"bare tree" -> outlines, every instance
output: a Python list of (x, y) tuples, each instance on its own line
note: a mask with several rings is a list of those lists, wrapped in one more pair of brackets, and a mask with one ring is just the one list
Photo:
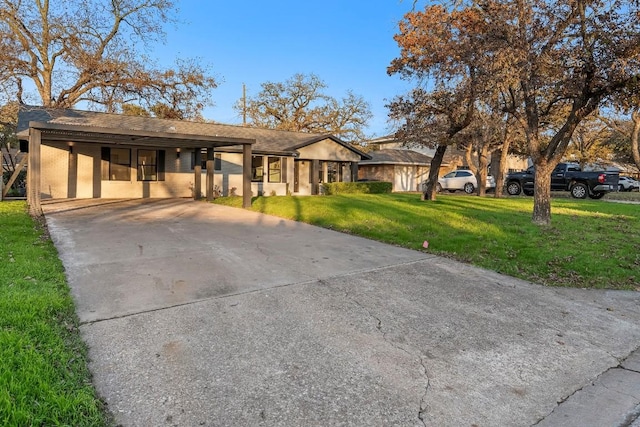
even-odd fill
[(284, 82), (266, 82), (262, 84), (262, 90), (253, 98), (239, 100), (234, 108), (248, 118), (250, 126), (292, 131), (319, 133), (331, 133), (350, 143), (365, 141), (364, 129), (372, 115), (369, 104), (361, 97), (349, 92), (340, 101), (325, 94), (326, 84), (318, 77), (312, 74), (308, 76), (297, 74)]
[[(486, 194), (486, 185), (490, 158), (493, 152), (499, 150), (508, 153), (511, 140), (509, 131), (507, 133), (508, 117), (504, 113), (494, 106), (484, 103), (478, 102), (477, 113), (469, 127), (463, 131), (460, 135), (465, 152), (465, 157), (467, 164), (472, 172), (476, 175), (478, 186), (476, 190), (478, 195), (483, 196)], [(497, 185), (494, 193), (499, 197), (500, 192)], [(500, 171), (492, 171), (494, 178), (496, 174), (500, 175)], [(500, 186), (504, 185), (502, 179)]]
[(613, 148), (609, 143), (612, 131), (610, 127), (604, 123), (598, 117), (594, 115), (581, 122), (577, 127), (573, 135), (567, 151), (567, 157), (574, 158), (584, 167), (589, 163), (608, 163), (613, 153)]
[(618, 157), (622, 157), (625, 162), (632, 161), (640, 172), (640, 151), (639, 147), (640, 127), (640, 106), (636, 105), (630, 108), (623, 105), (621, 109), (630, 110), (630, 121), (622, 121), (614, 119), (601, 115), (598, 118), (616, 133), (609, 136), (608, 142), (614, 152)]
[(0, 85), (8, 92), (12, 86), (21, 102), (22, 80), (28, 80), (34, 85), (42, 106), (69, 108), (83, 101), (110, 111), (118, 111), (123, 104), (132, 102), (149, 107), (161, 103), (169, 105), (172, 109), (181, 111), (184, 117), (193, 117), (208, 102), (210, 90), (216, 87), (216, 81), (208, 75), (208, 70), (192, 60), (177, 61), (174, 68), (161, 69), (145, 54), (145, 50), (164, 39), (163, 26), (171, 21), (175, 6), (171, 0), (62, 0), (54, 2), (47, 0), (0, 0), (0, 53), (3, 59), (0, 66)]

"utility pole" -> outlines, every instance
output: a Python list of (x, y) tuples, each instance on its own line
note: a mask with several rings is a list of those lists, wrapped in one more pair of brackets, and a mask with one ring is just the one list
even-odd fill
[(243, 117), (243, 126), (246, 126), (246, 87), (244, 83), (243, 82), (243, 87), (242, 85), (243, 91), (242, 99), (243, 105), (242, 111)]

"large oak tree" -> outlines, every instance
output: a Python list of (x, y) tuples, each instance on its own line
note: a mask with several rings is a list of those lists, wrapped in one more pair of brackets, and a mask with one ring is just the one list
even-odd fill
[[(479, 0), (455, 2), (446, 9), (442, 6), (430, 6), (444, 10), (442, 17), (465, 16), (472, 25), (439, 27), (441, 39), (459, 39), (465, 36), (475, 41), (476, 67), (479, 75), (492, 77), (480, 81), (480, 87), (489, 90), (499, 84), (508, 95), (504, 99), (504, 109), (518, 121), (527, 139), (528, 152), (536, 168), (533, 222), (539, 224), (549, 224), (551, 220), (550, 185), (550, 173), (563, 156), (579, 123), (601, 106), (608, 103), (618, 95), (632, 96), (640, 90), (637, 80), (640, 75), (640, 3), (620, 0)], [(453, 50), (445, 43), (431, 45), (441, 59), (420, 65), (433, 70), (456, 63), (462, 66), (469, 63), (464, 50)], [(405, 20), (410, 21), (416, 12), (412, 12)]]
[[(640, 68), (640, 3), (620, 0), (601, 1), (597, 0), (464, 0), (429, 7), (422, 11), (409, 12), (401, 24), (401, 32), (397, 39), (402, 49), (399, 61), (404, 61), (427, 76), (446, 70), (455, 70), (455, 63), (459, 68), (458, 78), (465, 77), (470, 55), (475, 55), (474, 65), (478, 75), (483, 77), (478, 84), (477, 96), (491, 92), (498, 84), (508, 96), (504, 97), (504, 111), (512, 115), (522, 128), (527, 140), (528, 152), (536, 168), (533, 223), (549, 224), (551, 220), (550, 195), (550, 173), (565, 153), (578, 124), (599, 107), (621, 93), (632, 95), (640, 89), (636, 83)], [(434, 29), (425, 30), (423, 16), (441, 15), (442, 26), (431, 18)], [(474, 41), (468, 45), (452, 44), (448, 41), (466, 39)], [(461, 19), (465, 25), (450, 25)], [(426, 32), (431, 38), (422, 37)]]
[(17, 99), (23, 101), (23, 90), (34, 87), (40, 102), (43, 106), (69, 108), (83, 101), (108, 111), (119, 111), (124, 104), (132, 102), (148, 108), (160, 104), (165, 104), (185, 118), (195, 117), (208, 101), (210, 90), (217, 86), (206, 68), (191, 60), (178, 60), (174, 67), (166, 69), (156, 66), (147, 54), (147, 50), (164, 39), (163, 26), (171, 22), (175, 10), (172, 0), (20, 0), (0, 0), (0, 88), (5, 90), (0, 94), (5, 100)]
[(530, 155), (536, 168), (533, 221), (539, 224), (549, 224), (551, 220), (550, 197), (550, 173), (565, 153), (575, 130), (583, 120), (618, 94), (628, 91), (638, 77), (640, 70), (640, 37), (639, 4), (625, 1), (584, 1), (536, 1), (498, 1), (483, 3), (481, 8), (488, 24), (487, 41), (487, 53), (494, 54), (502, 64), (501, 75), (509, 84), (511, 96), (504, 107), (521, 123), (526, 136)]
[(362, 142), (365, 138), (364, 130), (371, 115), (369, 104), (362, 97), (349, 92), (340, 100), (330, 96), (325, 93), (327, 86), (317, 75), (296, 74), (284, 82), (266, 82), (261, 85), (262, 89), (256, 96), (239, 100), (235, 107), (237, 111), (247, 117), (249, 126), (292, 131), (319, 133), (331, 133), (350, 143)]
[[(398, 74), (404, 79), (416, 81), (417, 87), (408, 95), (398, 97), (389, 105), (391, 118), (404, 122), (396, 136), (413, 143), (424, 141), (425, 145), (436, 149), (431, 163), (427, 186), (423, 194), (423, 199), (434, 200), (440, 167), (448, 146), (456, 142), (455, 137), (472, 123), (476, 110), (479, 82), (487, 77), (479, 73), (476, 65), (480, 60), (476, 46), (480, 40), (475, 30), (476, 16), (465, 11), (448, 11), (444, 6), (427, 6), (424, 11), (414, 11), (407, 14), (399, 25), (399, 33), (394, 37), (400, 48), (400, 56), (392, 61), (387, 70), (389, 74)], [(436, 138), (424, 137), (429, 133), (436, 134)]]

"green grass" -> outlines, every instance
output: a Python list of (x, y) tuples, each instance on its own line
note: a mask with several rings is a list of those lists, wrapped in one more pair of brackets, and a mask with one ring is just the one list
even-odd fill
[(630, 192), (615, 192), (609, 193), (605, 196), (604, 200), (616, 200), (640, 202), (640, 192), (636, 191)]
[[(640, 205), (558, 198), (552, 200), (552, 226), (539, 228), (531, 223), (533, 200), (529, 197), (514, 197), (502, 198), (449, 195), (439, 195), (435, 202), (421, 202), (419, 194), (408, 194), (350, 195), (295, 197), (259, 197), (253, 200), (252, 210), (308, 223), (412, 249), (423, 250), (423, 242), (429, 242), (427, 252), (456, 259), (512, 276), (552, 286), (640, 290)], [(240, 207), (241, 198), (219, 198), (216, 203)]]
[(79, 335), (77, 318), (61, 264), (54, 247), (41, 226), (26, 214), (26, 202), (1, 202), (0, 207), (0, 426), (104, 426), (110, 423), (102, 404), (96, 397), (87, 367), (87, 350)]

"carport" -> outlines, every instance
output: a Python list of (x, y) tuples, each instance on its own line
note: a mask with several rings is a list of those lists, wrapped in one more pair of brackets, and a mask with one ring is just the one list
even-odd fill
[[(23, 145), (28, 153), (27, 198), (30, 211), (33, 215), (42, 215), (41, 200), (41, 149), (43, 142), (65, 143), (68, 147), (68, 173), (70, 177), (77, 176), (77, 155), (74, 151), (74, 144), (79, 143), (99, 144), (104, 147), (132, 146), (171, 149), (176, 151), (193, 150), (195, 154), (193, 173), (193, 199), (202, 199), (201, 189), (202, 171), (202, 151), (206, 150), (206, 199), (211, 200), (214, 196), (214, 152), (217, 147), (242, 146), (243, 163), (242, 168), (243, 207), (251, 206), (251, 171), (252, 145), (256, 140), (251, 139), (179, 132), (172, 125), (165, 131), (108, 127), (82, 124), (54, 123), (47, 121), (28, 121), (28, 126), (22, 125), (23, 130), (18, 133), (20, 140), (29, 144)], [(95, 179), (99, 188), (99, 177)]]

